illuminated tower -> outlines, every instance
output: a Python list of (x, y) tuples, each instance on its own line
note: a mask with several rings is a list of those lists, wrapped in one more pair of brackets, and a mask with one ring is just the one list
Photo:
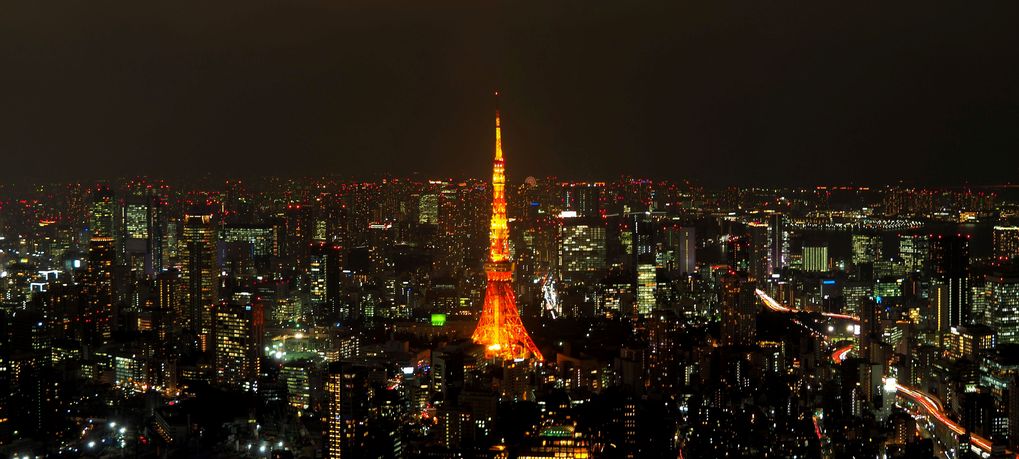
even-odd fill
[(515, 302), (515, 297), (512, 287), (512, 264), (509, 257), (508, 232), (505, 193), (504, 161), (501, 140), (500, 116), (497, 109), (495, 132), (495, 153), (492, 182), (493, 196), (490, 229), (490, 248), (489, 259), (485, 266), (487, 283), (483, 310), (473, 337), (474, 341), (485, 346), (487, 356), (508, 359), (531, 357), (544, 360), (522, 323)]

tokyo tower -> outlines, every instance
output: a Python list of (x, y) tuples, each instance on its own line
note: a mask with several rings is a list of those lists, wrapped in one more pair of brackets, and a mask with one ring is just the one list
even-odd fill
[(483, 311), (473, 335), (473, 341), (484, 346), (487, 358), (500, 357), (504, 359), (520, 359), (529, 357), (542, 360), (544, 359), (522, 324), (512, 288), (512, 263), (509, 258), (507, 215), (505, 195), (505, 167), (501, 139), (500, 117), (497, 107), (495, 122), (495, 153), (492, 182), (493, 196), (490, 229), (490, 249), (489, 258), (485, 266), (487, 282)]

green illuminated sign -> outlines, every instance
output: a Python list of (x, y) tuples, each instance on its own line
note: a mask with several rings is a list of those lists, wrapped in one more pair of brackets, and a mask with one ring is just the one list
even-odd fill
[(446, 319), (446, 314), (431, 314), (431, 325), (438, 327), (444, 326)]

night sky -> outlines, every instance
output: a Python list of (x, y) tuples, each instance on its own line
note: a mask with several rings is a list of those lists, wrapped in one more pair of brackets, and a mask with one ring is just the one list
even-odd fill
[(48, 1), (5, 1), (0, 20), (0, 180), (84, 179), (145, 174), (172, 178), (197, 173), (237, 177), (263, 174), (368, 176), (381, 173), (487, 177), (492, 150), (492, 90), (501, 87), (509, 181), (520, 182), (528, 175), (586, 179), (632, 175), (691, 180), (708, 185), (811, 185), (821, 183), (888, 183), (900, 180), (937, 184), (1016, 182), (1019, 177), (1019, 2), (633, 1), (574, 0), (366, 1)]

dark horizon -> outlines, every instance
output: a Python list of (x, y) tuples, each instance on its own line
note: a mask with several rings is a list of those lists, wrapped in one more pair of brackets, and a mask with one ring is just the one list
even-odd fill
[[(20, 190), (24, 187), (73, 184), (87, 186), (124, 184), (136, 180), (154, 182), (164, 182), (170, 185), (199, 186), (217, 186), (233, 180), (262, 184), (270, 180), (297, 181), (334, 180), (339, 183), (375, 182), (387, 179), (406, 180), (420, 182), (432, 180), (455, 182), (469, 180), (488, 182), (491, 177), (475, 176), (426, 175), (420, 172), (414, 171), (406, 174), (397, 174), (378, 172), (354, 175), (332, 174), (310, 174), (218, 175), (208, 174), (188, 176), (178, 175), (133, 175), (98, 177), (39, 178), (24, 176), (0, 183), (0, 190)], [(954, 190), (977, 189), (1008, 190), (1019, 189), (1019, 182), (981, 183), (970, 182), (938, 183), (910, 181), (887, 182), (843, 182), (782, 184), (726, 183), (715, 184), (696, 181), (688, 178), (676, 177), (639, 176), (627, 174), (618, 174), (604, 177), (550, 176), (532, 176), (540, 183), (553, 178), (558, 183), (598, 183), (613, 184), (625, 179), (641, 180), (702, 188), (707, 191), (719, 191), (727, 189), (751, 189), (755, 188), (776, 190), (845, 189), (869, 189), (878, 190), (894, 188), (909, 188), (933, 190)], [(522, 185), (527, 177), (519, 177), (509, 174), (506, 183), (511, 186)]]
[(925, 186), (1012, 182), (1019, 171), (1019, 30), (1019, 5), (1000, 1), (980, 9), (940, 2), (885, 5), (691, 4), (670, 1), (606, 2), (496, 2), (483, 5), (458, 1), (427, 7), (413, 3), (327, 2), (307, 0), (280, 4), (238, 2), (151, 4), (83, 1), (55, 9), (27, 2), (11, 5), (0, 20), (0, 154), (9, 161), (0, 172), (0, 180), (11, 182), (79, 180), (139, 175), (185, 177), (196, 171), (214, 176), (409, 175), (486, 177), (492, 149), (493, 89), (500, 88), (509, 179), (512, 184), (530, 175), (602, 180), (623, 175), (690, 181), (708, 186), (914, 183)]

